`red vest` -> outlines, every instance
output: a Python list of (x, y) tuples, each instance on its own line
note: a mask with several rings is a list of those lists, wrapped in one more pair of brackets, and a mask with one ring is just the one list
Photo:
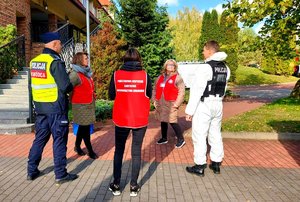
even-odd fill
[(176, 74), (172, 76), (164, 83), (166, 84), (163, 84), (164, 80), (165, 77), (162, 74), (159, 78), (156, 84), (156, 100), (160, 100), (163, 92), (164, 95), (164, 99), (167, 101), (174, 101), (177, 99), (178, 93), (178, 89), (176, 85), (175, 86), (175, 82), (177, 75), (178, 74)]
[(116, 96), (114, 103), (113, 112), (113, 120), (115, 124), (120, 127), (133, 128), (140, 128), (148, 125), (148, 119), (150, 108), (150, 99), (146, 96), (147, 80), (147, 75), (145, 71), (135, 71), (131, 72), (122, 70), (115, 71), (114, 77)]
[(93, 79), (91, 78), (86, 77), (85, 75), (81, 73), (77, 73), (81, 82), (82, 83), (74, 87), (71, 99), (71, 103), (74, 104), (89, 104), (93, 102), (94, 96), (94, 86)]

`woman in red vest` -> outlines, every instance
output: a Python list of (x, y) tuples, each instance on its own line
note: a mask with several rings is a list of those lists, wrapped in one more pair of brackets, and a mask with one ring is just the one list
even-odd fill
[(165, 62), (163, 68), (162, 73), (157, 79), (155, 83), (152, 96), (156, 110), (157, 117), (161, 122), (161, 131), (162, 137), (157, 142), (157, 144), (165, 144), (168, 142), (167, 138), (168, 124), (169, 122), (175, 132), (177, 138), (177, 142), (175, 146), (177, 148), (182, 148), (185, 144), (184, 138), (180, 127), (178, 123), (178, 108), (182, 103), (184, 99), (185, 90), (185, 86), (182, 77), (178, 74), (177, 70), (178, 66), (175, 60), (170, 59)]
[(69, 76), (70, 80), (74, 87), (73, 91), (71, 95), (72, 110), (73, 116), (73, 131), (76, 136), (74, 151), (81, 156), (86, 154), (81, 148), (81, 143), (83, 138), (85, 144), (88, 151), (88, 156), (93, 159), (99, 158), (93, 150), (91, 143), (90, 136), (93, 131), (93, 125), (95, 121), (95, 106), (94, 83), (92, 77), (92, 73), (90, 67), (88, 67), (88, 54), (81, 52), (77, 52), (73, 58), (72, 65), (72, 71)]
[(137, 182), (140, 170), (141, 158), (141, 148), (148, 123), (148, 119), (150, 108), (150, 101), (152, 93), (152, 84), (149, 75), (143, 70), (141, 57), (138, 51), (133, 48), (129, 48), (123, 58), (124, 62), (121, 68), (112, 75), (109, 88), (109, 95), (110, 99), (114, 100), (113, 115), (113, 121), (115, 124), (115, 142), (114, 165), (113, 171), (114, 181), (110, 184), (109, 189), (115, 195), (120, 195), (120, 185), (122, 162), (126, 141), (131, 130), (132, 132), (132, 144), (131, 148), (132, 166), (130, 188), (130, 196), (137, 196), (137, 194), (140, 190), (140, 187)]

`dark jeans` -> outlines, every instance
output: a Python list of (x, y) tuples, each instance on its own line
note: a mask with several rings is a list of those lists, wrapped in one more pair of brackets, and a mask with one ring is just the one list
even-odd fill
[[(182, 131), (178, 123), (170, 123), (170, 124), (174, 131), (178, 140), (184, 139), (183, 136)], [(167, 139), (168, 123), (166, 122), (161, 122), (161, 128), (162, 138)]]
[(94, 153), (91, 143), (90, 134), (90, 125), (79, 125), (79, 126), (76, 137), (75, 146), (76, 148), (80, 148), (80, 147), (82, 140), (83, 139), (87, 149), (89, 153)]
[(37, 115), (35, 125), (35, 138), (29, 153), (28, 162), (28, 175), (33, 175), (37, 173), (39, 164), (42, 158), (42, 154), (45, 146), (49, 140), (52, 133), (53, 141), (54, 170), (56, 179), (60, 179), (66, 176), (67, 172), (66, 168), (67, 162), (66, 154), (67, 150), (67, 143), (68, 139), (69, 125), (68, 118), (66, 114), (47, 114), (45, 115)]
[(131, 149), (132, 161), (132, 165), (131, 180), (130, 185), (135, 186), (137, 185), (137, 180), (139, 175), (141, 162), (141, 149), (143, 141), (143, 140), (147, 127), (139, 128), (138, 129), (126, 128), (115, 126), (115, 143), (114, 164), (113, 172), (114, 178), (114, 183), (116, 184), (120, 184), (123, 155), (124, 153), (126, 141), (129, 134), (132, 129), (132, 145)]

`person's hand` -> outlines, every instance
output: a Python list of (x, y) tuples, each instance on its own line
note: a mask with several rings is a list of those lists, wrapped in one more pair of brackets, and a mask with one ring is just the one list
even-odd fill
[(158, 105), (157, 101), (154, 101), (153, 104), (155, 108), (156, 110)]
[(173, 106), (174, 108), (178, 108), (179, 106), (178, 107), (175, 103)]
[(186, 117), (186, 121), (192, 121), (192, 116), (187, 114), (186, 113), (185, 119)]

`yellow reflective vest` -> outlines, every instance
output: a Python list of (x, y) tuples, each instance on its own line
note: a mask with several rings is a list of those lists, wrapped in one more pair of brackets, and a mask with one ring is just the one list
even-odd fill
[(50, 70), (51, 63), (53, 62), (54, 58), (49, 54), (41, 54), (31, 60), (30, 64), (31, 82), (33, 101), (38, 102), (53, 102), (57, 101), (58, 97), (58, 89), (55, 81), (53, 76), (51, 75)]

